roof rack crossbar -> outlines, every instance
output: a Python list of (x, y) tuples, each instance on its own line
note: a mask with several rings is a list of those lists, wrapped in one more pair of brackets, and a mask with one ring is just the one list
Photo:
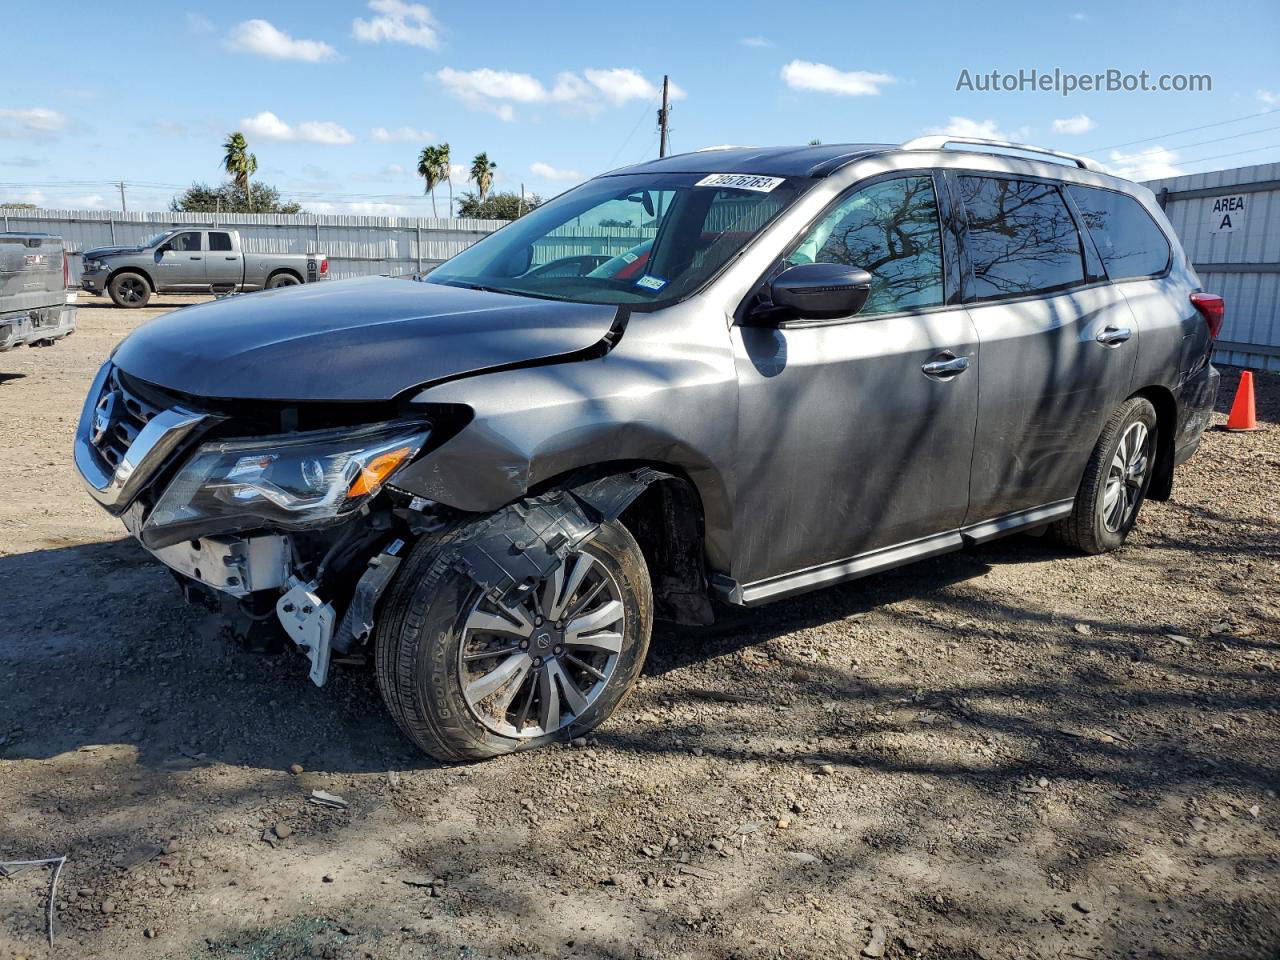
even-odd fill
[(918, 137), (903, 143), (900, 149), (909, 150), (943, 150), (947, 144), (964, 144), (1047, 155), (1074, 163), (1080, 168), (1105, 174), (1106, 169), (1102, 164), (1089, 158), (1065, 152), (1037, 146), (1002, 140), (948, 135), (943, 134)]

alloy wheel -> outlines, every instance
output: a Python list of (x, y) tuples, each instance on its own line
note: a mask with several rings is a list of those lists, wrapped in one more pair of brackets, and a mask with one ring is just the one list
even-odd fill
[(615, 673), (625, 637), (625, 610), (618, 582), (601, 561), (585, 552), (570, 555), (551, 575), (520, 601), (509, 605), (484, 594), (472, 606), (465, 619), (458, 655), (463, 697), (474, 716), (488, 729), (503, 736), (527, 739), (554, 733), (575, 722), (598, 698)]
[(120, 282), (119, 288), (122, 299), (130, 303), (137, 303), (142, 301), (144, 296), (144, 282), (135, 278), (126, 278)]
[(1128, 427), (1121, 438), (1108, 470), (1102, 507), (1103, 522), (1108, 531), (1118, 532), (1131, 522), (1139, 507), (1151, 461), (1149, 446), (1151, 435), (1146, 425), (1141, 422), (1135, 422)]

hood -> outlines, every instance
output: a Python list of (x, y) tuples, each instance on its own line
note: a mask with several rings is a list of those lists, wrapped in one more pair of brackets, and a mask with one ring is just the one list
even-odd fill
[(300, 401), (384, 401), (425, 382), (503, 364), (543, 359), (591, 347), (606, 335), (616, 315), (616, 307), (551, 301), (392, 278), (371, 277), (267, 290), (176, 310), (140, 327), (117, 348), (112, 361), (129, 375), (178, 392), (213, 398)]
[(125, 253), (138, 253), (145, 249), (142, 245), (122, 245), (118, 246), (110, 246), (94, 248), (84, 251), (82, 255), (84, 259), (94, 259), (102, 257)]

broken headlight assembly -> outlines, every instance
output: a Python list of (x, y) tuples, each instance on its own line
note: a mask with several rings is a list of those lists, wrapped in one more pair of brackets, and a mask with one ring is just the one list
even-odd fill
[(382, 424), (357, 430), (343, 429), (207, 443), (199, 447), (171, 481), (142, 526), (142, 540), (154, 548), (186, 538), (270, 526), (297, 529), (323, 525), (342, 519), (369, 501), (399, 468), (413, 459), (422, 448), (430, 432), (426, 422)]

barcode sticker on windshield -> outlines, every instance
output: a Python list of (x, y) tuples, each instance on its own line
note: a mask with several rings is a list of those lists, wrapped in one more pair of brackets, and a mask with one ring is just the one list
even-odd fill
[(767, 193), (773, 190), (784, 182), (786, 178), (754, 175), (721, 173), (708, 175), (696, 183), (695, 186), (706, 187), (717, 187), (727, 189), (739, 189)]
[(667, 284), (667, 280), (653, 275), (645, 275), (636, 281), (635, 285), (646, 289), (655, 290), (660, 290)]

